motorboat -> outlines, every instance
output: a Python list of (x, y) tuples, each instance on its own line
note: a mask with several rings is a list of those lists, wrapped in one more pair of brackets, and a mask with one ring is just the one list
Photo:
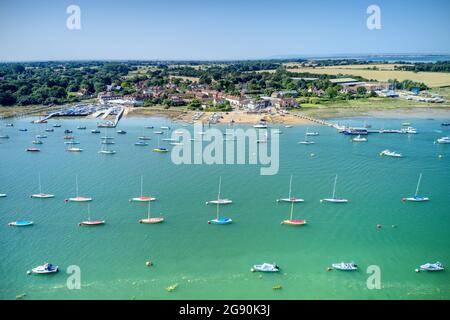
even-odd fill
[(259, 265), (255, 265), (251, 268), (251, 272), (279, 272), (279, 266), (278, 266), (274, 263), (272, 264), (268, 263), (264, 263)]
[(29, 130), (25, 128), (20, 128), (19, 131), (22, 132), (26, 132)]
[(392, 151), (385, 149), (387, 150), (383, 150), (380, 154), (380, 156), (387, 156), (392, 157), (401, 158), (404, 156), (400, 153), (399, 153)]
[(68, 152), (82, 152), (83, 150), (82, 148), (74, 147), (70, 147), (65, 150)]
[(420, 270), (429, 271), (442, 271), (444, 270), (444, 266), (439, 262), (435, 262), (437, 263), (427, 263), (420, 266)]
[(49, 263), (44, 263), (46, 264), (33, 268), (31, 271), (31, 273), (38, 274), (47, 274), (54, 273), (58, 272), (58, 266), (55, 266)]
[(122, 130), (118, 130), (117, 133), (119, 134), (123, 134), (121, 135), (128, 133), (126, 131)]
[(47, 132), (54, 132), (54, 129), (50, 128), (44, 130)]
[(139, 146), (148, 146), (148, 143), (147, 143), (143, 141), (139, 141), (135, 143), (134, 144), (134, 145)]
[(306, 132), (306, 136), (318, 136), (319, 134), (319, 132)]
[(29, 152), (40, 152), (40, 149), (38, 148), (27, 148), (26, 151)]
[(231, 218), (223, 217), (218, 217), (220, 218), (213, 219), (209, 221), (208, 220), (208, 224), (224, 225), (232, 223), (232, 219)]
[(8, 197), (7, 196), (7, 194), (0, 194), (0, 198)]
[(78, 126), (77, 129), (80, 130), (86, 130), (86, 126)]
[(448, 137), (444, 137), (437, 139), (437, 143), (442, 144), (450, 144), (450, 137), (446, 136)]
[(162, 131), (155, 131), (152, 133), (156, 134), (160, 134), (160, 135), (165, 133)]
[(12, 226), (21, 227), (30, 226), (34, 224), (33, 221), (25, 220), (16, 220), (18, 221), (14, 221), (7, 224), (10, 226)]
[(65, 134), (69, 134), (74, 132), (71, 130), (66, 129), (64, 132)]
[(165, 148), (159, 147), (157, 148), (155, 148), (151, 151), (155, 152), (164, 153), (169, 152), (169, 150)]
[(346, 271), (354, 271), (358, 269), (358, 267), (355, 263), (351, 262), (349, 263), (343, 262), (339, 262), (341, 263), (336, 263), (332, 264), (332, 266), (334, 269)]
[(91, 133), (95, 134), (99, 134), (102, 132), (99, 130), (95, 129), (90, 131), (92, 132)]
[(362, 135), (358, 135), (358, 136), (353, 138), (352, 141), (357, 142), (367, 142), (368, 140), (367, 138), (363, 137), (360, 136)]
[(415, 128), (411, 127), (406, 127), (408, 128), (401, 129), (401, 132), (407, 134), (417, 134), (417, 130)]

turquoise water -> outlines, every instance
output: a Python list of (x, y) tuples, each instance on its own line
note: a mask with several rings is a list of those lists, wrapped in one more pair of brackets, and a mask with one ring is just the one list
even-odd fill
[[(284, 133), (280, 137), (280, 170), (276, 176), (260, 176), (259, 165), (173, 165), (169, 155), (150, 152), (157, 143), (157, 136), (147, 129), (145, 133), (153, 138), (148, 147), (133, 146), (145, 125), (170, 125), (174, 128), (181, 126), (160, 118), (122, 119), (118, 128), (128, 131), (127, 135), (118, 135), (111, 129), (109, 135), (116, 136), (115, 156), (99, 155), (100, 135), (90, 134), (97, 121), (89, 120), (57, 120), (63, 126), (47, 136), (39, 154), (26, 153), (34, 136), (56, 122), (33, 126), (28, 119), (14, 120), (15, 127), (7, 128), (2, 124), (2, 132), (11, 138), (0, 142), (0, 193), (8, 193), (7, 198), (0, 198), (0, 299), (13, 299), (24, 292), (27, 299), (82, 299), (99, 298), (128, 299), (450, 299), (450, 276), (448, 271), (437, 273), (413, 272), (420, 264), (438, 261), (450, 267), (450, 146), (432, 144), (436, 138), (450, 134), (440, 124), (443, 120), (407, 119), (420, 133), (416, 135), (371, 134), (367, 143), (351, 143), (349, 137), (336, 133), (335, 129), (319, 126), (309, 129), (321, 132), (314, 145), (305, 146), (296, 143), (303, 139), (306, 127), (281, 128)], [(295, 206), (294, 218), (307, 219), (308, 225), (298, 228), (279, 225), (280, 221), (288, 217), (290, 204), (279, 204), (274, 200), (287, 195), (290, 174), (294, 175), (293, 194), (306, 202)], [(167, 221), (158, 225), (141, 225), (136, 222), (146, 216), (146, 204), (130, 203), (128, 199), (140, 195), (140, 175), (144, 175), (144, 192), (159, 199), (151, 205), (154, 216), (162, 214)], [(80, 195), (94, 197), (91, 207), (91, 218), (106, 219), (106, 226), (91, 228), (77, 226), (80, 221), (87, 219), (86, 204), (64, 203), (64, 199), (75, 195), (75, 174), (79, 177)], [(222, 195), (233, 200), (233, 205), (221, 207), (221, 212), (235, 221), (226, 226), (207, 225), (207, 221), (215, 217), (215, 208), (204, 203), (216, 197), (219, 176), (222, 176)], [(26, 271), (47, 261), (59, 265), (62, 272), (51, 276), (27, 276)], [(403, 120), (371, 119), (340, 119), (339, 121), (359, 125), (366, 121), (374, 127), (399, 128)], [(63, 129), (72, 129), (84, 152), (77, 154), (64, 152)], [(66, 267), (77, 264), (81, 269), (81, 290), (68, 290)], [(366, 267), (377, 264), (381, 269), (381, 290), (368, 290)], [(414, 195), (419, 172), (423, 172), (421, 194), (432, 198), (428, 203), (402, 203), (401, 197)], [(334, 174), (339, 175), (336, 195), (351, 200), (348, 204), (320, 204), (319, 199), (331, 196)], [(278, 274), (250, 273), (251, 265), (275, 261), (283, 270)], [(326, 271), (331, 262), (354, 261), (361, 267), (357, 272)], [(41, 173), (43, 191), (57, 195), (53, 200), (30, 199), (30, 195), (38, 192), (38, 173)], [(7, 227), (8, 222), (18, 219), (32, 219), (36, 225), (26, 228)], [(403, 159), (383, 158), (377, 155), (383, 149), (391, 149), (405, 154)], [(177, 289), (169, 293), (165, 288), (178, 283)], [(87, 125), (86, 131), (75, 130), (78, 125)], [(149, 259), (155, 263), (150, 269), (144, 265)], [(27, 127), (29, 132), (18, 132), (19, 127)], [(272, 290), (273, 285), (282, 285), (282, 290)]]

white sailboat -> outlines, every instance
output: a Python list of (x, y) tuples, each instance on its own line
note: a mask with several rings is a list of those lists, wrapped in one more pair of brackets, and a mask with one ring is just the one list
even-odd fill
[(209, 221), (208, 220), (208, 224), (212, 224), (223, 225), (229, 224), (233, 221), (232, 220), (231, 218), (224, 217), (220, 217), (219, 210), (220, 212), (219, 206), (220, 208), (220, 204), (219, 201), (221, 200), (220, 197), (221, 182), (221, 178), (220, 176), (219, 183), (219, 188), (217, 201), (215, 202), (216, 206), (216, 218)]
[(402, 198), (403, 201), (420, 202), (430, 201), (428, 197), (418, 196), (418, 193), (420, 184), (422, 177), (422, 173), (420, 173), (418, 181), (416, 188), (415, 195), (412, 197), (408, 197)]
[(38, 175), (39, 185), (39, 192), (40, 193), (31, 195), (31, 198), (39, 198), (43, 199), (50, 198), (54, 198), (55, 196), (51, 194), (42, 193), (41, 178), (40, 172)]
[(144, 196), (143, 193), (143, 175), (141, 175), (141, 188), (140, 197), (136, 197), (131, 199), (130, 201), (141, 202), (149, 202), (154, 201), (157, 199), (153, 197)]
[(218, 196), (217, 200), (207, 201), (206, 203), (207, 205), (210, 204), (224, 205), (231, 204), (232, 202), (232, 200), (228, 199), (223, 199), (219, 196), (221, 196), (221, 176), (219, 182), (219, 187)]
[[(106, 142), (113, 138), (114, 137), (109, 137), (107, 136), (107, 132), (106, 130), (105, 132), (105, 136), (101, 138), (102, 140), (102, 147), (100, 151), (97, 153), (102, 154), (115, 154), (116, 152), (116, 151), (108, 149), (108, 145), (111, 143), (104, 143)], [(105, 129), (107, 130), (107, 128)]]
[(275, 200), (278, 202), (289, 202), (293, 203), (300, 202), (304, 202), (304, 199), (298, 198), (293, 197), (292, 194), (292, 185), (293, 175), (291, 175), (290, 178), (289, 190), (289, 194), (288, 198), (283, 198)]
[(148, 202), (148, 205), (147, 218), (139, 220), (139, 223), (144, 224), (153, 224), (160, 223), (164, 221), (164, 218), (160, 217), (157, 217), (151, 218), (151, 212), (150, 210), (151, 206), (151, 202)]
[(78, 178), (78, 175), (76, 175), (76, 197), (74, 197), (67, 199), (67, 201), (74, 202), (88, 202), (93, 200), (92, 198), (88, 197), (83, 197), (79, 196)]
[(321, 199), (320, 202), (340, 203), (346, 203), (349, 201), (346, 199), (340, 199), (335, 197), (336, 191), (336, 187), (338, 176), (337, 174), (336, 174), (334, 182), (332, 198), (329, 198)]
[(300, 144), (308, 145), (316, 143), (313, 141), (311, 141), (307, 139), (308, 133), (308, 131), (305, 132), (305, 137), (303, 141), (297, 142)]

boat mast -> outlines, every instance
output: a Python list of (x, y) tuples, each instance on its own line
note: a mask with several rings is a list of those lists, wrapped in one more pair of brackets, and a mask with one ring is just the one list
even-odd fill
[(78, 173), (76, 176), (76, 196), (78, 199), (79, 194), (78, 183)]
[(219, 182), (219, 187), (218, 192), (217, 205), (216, 209), (217, 221), (219, 218), (219, 204), (221, 189), (221, 177), (220, 175)]
[(42, 174), (38, 173), (39, 188), (39, 193), (42, 194), (41, 181), (41, 175)]
[(90, 204), (89, 203), (87, 204), (88, 208), (87, 206), (88, 210), (88, 221), (91, 221), (90, 214)]
[(148, 219), (150, 219), (150, 207), (151, 203), (149, 200), (148, 205)]
[(293, 216), (293, 214), (294, 202), (291, 202), (290, 218), (289, 220), (292, 220)]
[(140, 195), (142, 199), (143, 196), (143, 175), (141, 175), (141, 192)]
[(338, 175), (336, 174), (334, 183), (333, 192), (332, 199), (335, 199), (335, 194), (336, 186)]
[(420, 182), (421, 182), (422, 174), (423, 173), (420, 173), (419, 178), (416, 189), (415, 196), (416, 198), (418, 193)]
[(289, 199), (291, 199), (292, 184), (293, 175), (291, 173), (290, 180), (289, 195)]

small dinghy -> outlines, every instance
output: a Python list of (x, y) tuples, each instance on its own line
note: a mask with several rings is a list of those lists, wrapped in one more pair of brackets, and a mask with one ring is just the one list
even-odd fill
[(208, 224), (224, 225), (232, 223), (232, 219), (231, 218), (223, 217), (218, 217), (220, 218), (213, 219), (209, 221), (208, 220)]
[(306, 132), (306, 136), (318, 136), (319, 134), (319, 132)]
[(64, 144), (69, 145), (79, 145), (80, 143), (81, 142), (73, 141), (68, 141), (64, 142)]
[(354, 271), (358, 268), (356, 264), (352, 262), (348, 263), (342, 262), (340, 263), (336, 263), (332, 264), (332, 266), (334, 269), (346, 271)]
[(169, 150), (165, 148), (159, 147), (160, 148), (156, 148), (151, 151), (155, 152), (164, 153), (169, 152)]
[(9, 139), (9, 136), (7, 135), (0, 135), (0, 139)]
[(386, 156), (398, 158), (402, 158), (404, 156), (400, 153), (399, 153), (392, 151), (385, 149), (387, 150), (383, 150), (380, 154), (380, 156)]
[(146, 136), (142, 136), (138, 137), (139, 140), (143, 140), (146, 141), (151, 140), (151, 138)]
[(90, 131), (92, 132), (90, 133), (97, 134), (101, 133), (100, 130), (97, 130), (95, 129)]
[(64, 138), (62, 139), (67, 140), (71, 140), (75, 138), (72, 136), (64, 136)]
[(47, 135), (36, 135), (36, 138), (39, 139), (43, 139), (47, 138)]
[(62, 126), (60, 124), (56, 124), (52, 126), (55, 128), (59, 128)]
[(64, 131), (65, 134), (69, 134), (74, 132), (72, 130), (68, 130), (68, 129)]
[(147, 125), (149, 126), (144, 126), (145, 129), (153, 129), (154, 127), (155, 126)]
[(429, 271), (442, 271), (444, 270), (444, 266), (439, 262), (435, 262), (437, 263), (427, 263), (420, 266), (420, 270)]
[(279, 272), (279, 267), (274, 263), (272, 264), (268, 263), (264, 263), (260, 265), (255, 265), (250, 269), (252, 273), (253, 272)]
[(80, 130), (86, 130), (86, 126), (78, 126), (77, 129)]
[(0, 194), (0, 198), (3, 198), (7, 196), (7, 194)]
[(42, 142), (44, 141), (38, 140), (34, 140), (33, 139), (32, 144), (34, 144), (38, 145), (39, 143), (39, 145), (44, 143)]
[(160, 128), (163, 130), (170, 130), (170, 127), (166, 126), (161, 126)]
[(367, 142), (368, 140), (367, 138), (363, 137), (360, 136), (362, 135), (358, 135), (358, 136), (352, 139), (352, 141), (357, 142)]
[(67, 148), (66, 151), (69, 152), (82, 152), (83, 150), (83, 149), (75, 147), (69, 147), (71, 148)]
[(44, 263), (46, 264), (33, 268), (31, 271), (31, 273), (36, 274), (47, 274), (54, 273), (58, 272), (58, 266), (55, 266), (49, 263)]
[(228, 199), (217, 199), (219, 200), (214, 200), (208, 201), (206, 202), (207, 206), (209, 204), (215, 204), (224, 205), (231, 204), (232, 202), (232, 200)]
[(29, 152), (40, 152), (40, 149), (38, 148), (27, 148), (26, 151)]
[(161, 135), (165, 132), (159, 131), (155, 131), (154, 134), (158, 134)]
[(54, 132), (54, 129), (50, 128), (44, 130), (47, 132)]
[(30, 226), (34, 224), (34, 222), (33, 221), (23, 220), (16, 220), (18, 221), (14, 221), (7, 224), (10, 226), (12, 226), (21, 227)]
[(19, 129), (20, 132), (26, 132), (29, 130), (25, 128), (22, 129)]
[(143, 141), (139, 141), (135, 143), (134, 144), (134, 145), (139, 146), (148, 146), (148, 143), (147, 143)]
[(118, 130), (117, 133), (119, 134), (123, 134), (121, 135), (128, 133), (126, 131), (122, 130)]

